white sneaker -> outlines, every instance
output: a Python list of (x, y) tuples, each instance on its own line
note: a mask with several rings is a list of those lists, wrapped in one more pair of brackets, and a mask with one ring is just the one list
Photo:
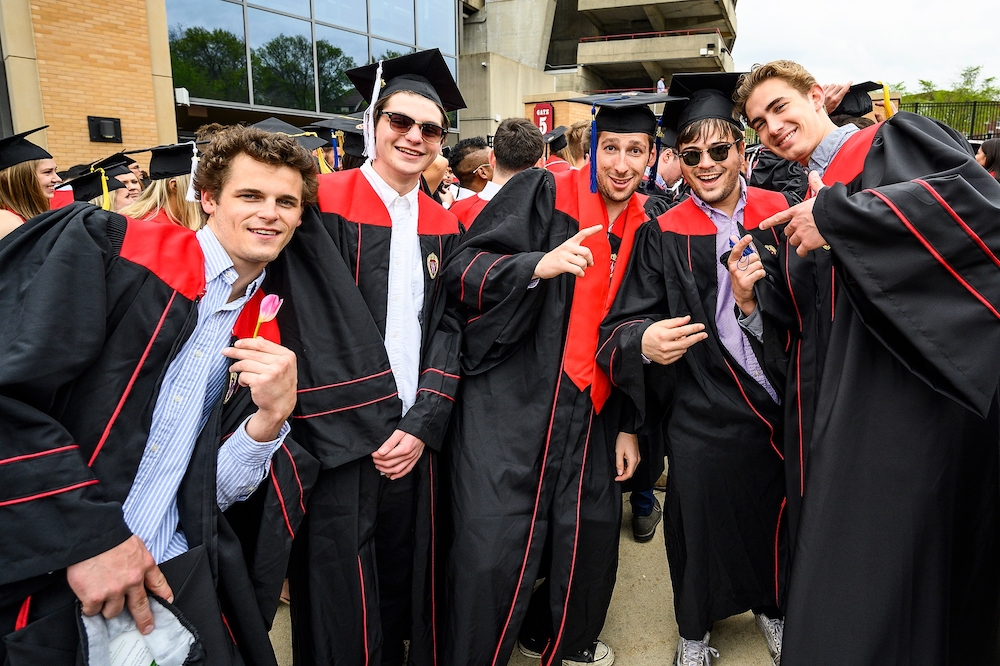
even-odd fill
[[(610, 646), (600, 640), (595, 642), (591, 649), (586, 649), (572, 655), (566, 655), (562, 661), (563, 666), (576, 666), (580, 664), (589, 664), (595, 666), (612, 666), (615, 661), (615, 654)], [(539, 659), (542, 655), (538, 650), (525, 644), (518, 640), (517, 647), (522, 654), (531, 659)]]
[(774, 666), (780, 666), (784, 619), (772, 619), (763, 614), (755, 614), (755, 620), (757, 625), (764, 637), (771, 655)]
[(701, 641), (684, 639), (683, 636), (679, 638), (675, 660), (675, 666), (711, 666), (711, 661), (712, 657), (719, 657), (719, 652), (715, 649), (708, 646), (710, 635), (710, 631), (706, 633)]

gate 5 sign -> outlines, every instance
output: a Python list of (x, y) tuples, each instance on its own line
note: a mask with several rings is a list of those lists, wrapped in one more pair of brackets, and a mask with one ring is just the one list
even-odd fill
[(535, 105), (533, 115), (534, 115), (533, 122), (538, 127), (542, 134), (546, 134), (553, 129), (553, 125), (554, 109), (551, 103), (541, 103)]

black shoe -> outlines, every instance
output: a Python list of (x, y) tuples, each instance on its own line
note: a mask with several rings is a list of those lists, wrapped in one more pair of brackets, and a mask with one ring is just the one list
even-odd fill
[(632, 516), (632, 530), (635, 541), (639, 543), (645, 543), (651, 541), (655, 534), (656, 528), (662, 517), (662, 512), (660, 504), (658, 500), (654, 498), (654, 502), (652, 512), (646, 516)]

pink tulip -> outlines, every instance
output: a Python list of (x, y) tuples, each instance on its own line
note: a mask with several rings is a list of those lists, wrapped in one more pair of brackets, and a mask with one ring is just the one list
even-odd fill
[(261, 324), (265, 322), (272, 321), (276, 316), (284, 300), (273, 294), (264, 297), (261, 302), (256, 326), (253, 337), (257, 337)]

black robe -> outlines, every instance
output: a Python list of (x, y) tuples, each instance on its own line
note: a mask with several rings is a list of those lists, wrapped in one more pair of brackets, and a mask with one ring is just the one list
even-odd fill
[(535, 267), (543, 255), (591, 224), (609, 224), (601, 195), (590, 193), (588, 171), (546, 172), (532, 168), (513, 177), (480, 214), (444, 272), (449, 295), (467, 309), (463, 348), (463, 378), (452, 431), (450, 493), (453, 538), (447, 564), (446, 586), (445, 663), (455, 665), (507, 664), (547, 545), (552, 550), (548, 576), (553, 637), (543, 659), (559, 662), (560, 655), (591, 647), (604, 622), (616, 574), (621, 511), (620, 489), (615, 481), (614, 444), (619, 431), (633, 432), (630, 414), (622, 415), (622, 395), (615, 393), (594, 361), (599, 325), (620, 281), (636, 229), (648, 219), (642, 207), (646, 197), (634, 194), (609, 235), (601, 232), (586, 239), (596, 258), (585, 279), (566, 274), (530, 286)]
[[(641, 416), (643, 430), (662, 422), (669, 463), (664, 518), (664, 533), (674, 592), (675, 613), (682, 637), (698, 641), (719, 620), (754, 607), (781, 606), (785, 583), (785, 543), (781, 517), (785, 492), (782, 456), (781, 406), (732, 357), (717, 335), (715, 312), (718, 292), (716, 226), (690, 199), (641, 229), (627, 275), (609, 315), (602, 326), (600, 362), (615, 383), (631, 397)], [(678, 362), (667, 366), (642, 363), (641, 336), (654, 321), (687, 315), (705, 325), (709, 338), (691, 347)], [(787, 206), (783, 196), (749, 187), (743, 225), (754, 230), (759, 222)], [(782, 378), (771, 375), (770, 384), (780, 389)]]
[[(75, 664), (79, 644), (75, 600), (66, 580), (65, 567), (115, 547), (131, 536), (121, 511), (144, 450), (160, 381), (197, 322), (197, 304), (205, 285), (203, 255), (194, 233), (176, 226), (134, 221), (81, 203), (36, 217), (0, 241), (0, 405), (1, 507), (4, 528), (0, 534), (0, 619), (10, 664)], [(216, 502), (216, 454), (221, 443), (255, 408), (246, 388), (219, 399), (199, 437), (178, 495), (180, 523), (192, 552), (204, 547), (216, 594), (195, 598), (189, 610), (208, 624), (193, 620), (208, 651), (207, 663), (276, 664), (268, 636), (292, 539), (319, 465), (289, 438), (273, 457), (268, 477), (250, 498), (221, 515)], [(177, 605), (188, 593), (173, 580)]]
[(832, 259), (831, 296), (809, 301), (815, 277), (807, 272), (792, 273), (791, 293), (800, 311), (831, 305), (828, 340), (810, 339), (811, 328), (801, 334), (802, 358), (813, 358), (815, 376), (797, 379), (813, 416), (801, 447), (808, 455), (784, 635), (783, 664), (995, 664), (1000, 603), (997, 386), (1000, 369), (1000, 259), (1000, 187), (974, 160), (964, 138), (933, 120), (902, 112), (888, 122), (859, 131), (843, 145), (823, 178), (832, 185), (819, 192), (813, 211), (817, 226), (832, 248), (810, 253)]
[[(362, 172), (358, 169), (320, 176), (319, 207), (307, 209), (304, 221), (278, 260), (269, 267), (265, 287), (271, 292), (290, 295), (278, 316), (286, 345), (298, 355), (300, 397), (291, 423), (294, 436), (324, 464), (301, 533), (296, 541), (289, 573), (294, 650), (296, 663), (380, 664), (383, 639), (401, 649), (403, 639), (410, 639), (410, 663), (433, 663), (439, 648), (434, 617), (435, 528), (437, 459), (451, 413), (459, 377), (460, 325), (447, 309), (438, 280), (441, 266), (459, 240), (458, 220), (420, 191), (418, 229), (424, 281), (420, 375), (416, 401), (404, 416), (384, 344), (391, 221), (388, 211)], [(425, 453), (409, 475), (392, 483), (379, 475), (370, 456), (398, 428), (425, 442)]]
[(808, 175), (801, 165), (781, 158), (765, 148), (761, 148), (755, 157), (751, 160), (749, 184), (759, 188), (782, 193), (790, 205), (800, 203), (806, 196), (808, 189)]

